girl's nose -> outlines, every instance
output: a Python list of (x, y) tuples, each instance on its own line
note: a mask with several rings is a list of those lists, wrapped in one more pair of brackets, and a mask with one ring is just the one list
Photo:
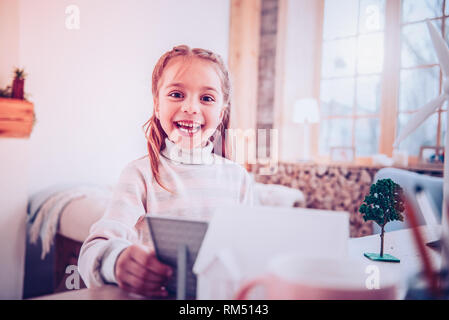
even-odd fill
[(192, 114), (193, 114), (199, 113), (199, 107), (197, 103), (190, 101), (185, 101), (185, 102), (181, 108), (182, 113), (183, 112), (186, 112)]

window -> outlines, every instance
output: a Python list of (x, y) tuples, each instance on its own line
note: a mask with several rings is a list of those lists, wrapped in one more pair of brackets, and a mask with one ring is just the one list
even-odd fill
[[(442, 35), (447, 39), (448, 32), (447, 10), (444, 0), (402, 0), (401, 23), (401, 62), (397, 126), (399, 130), (408, 122), (415, 112), (429, 101), (438, 96), (442, 89), (442, 75), (428, 31), (425, 19), (431, 19), (435, 26), (440, 30)], [(413, 133), (401, 143), (400, 149), (406, 150), (410, 155), (417, 156), (421, 146), (444, 146), (444, 135), (446, 128), (445, 114), (447, 109), (445, 105), (430, 117)]]
[[(360, 159), (379, 153), (391, 153), (394, 140), (394, 132), (398, 133), (418, 109), (437, 96), (442, 90), (442, 76), (424, 19), (431, 19), (448, 42), (449, 38), (449, 1), (447, 6), (445, 0), (324, 0), (324, 11), (320, 91), (320, 99), (321, 117), (319, 147), (320, 155), (329, 155), (331, 147), (351, 147), (355, 149), (356, 157)], [(400, 144), (400, 149), (405, 150), (412, 156), (418, 156), (421, 146), (443, 146), (446, 127), (445, 117), (447, 109), (446, 104)], [(396, 79), (397, 85), (391, 86), (381, 83), (385, 76)], [(398, 65), (387, 64), (387, 61), (397, 61)], [(387, 42), (393, 49), (386, 50)], [(391, 108), (394, 112), (387, 112), (386, 108)], [(393, 97), (389, 101), (386, 96)], [(378, 143), (382, 138), (383, 144)]]
[(384, 46), (384, 0), (326, 0), (325, 5), (322, 50), (322, 61), (320, 90), (321, 112), (320, 139), (320, 154), (328, 154), (331, 147), (354, 147), (358, 157), (368, 156), (377, 152), (379, 135), (379, 126), (381, 87), (381, 76), (383, 68)]

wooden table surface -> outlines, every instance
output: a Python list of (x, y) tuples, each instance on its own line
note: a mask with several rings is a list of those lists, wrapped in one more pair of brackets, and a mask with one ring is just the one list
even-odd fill
[(146, 298), (141, 296), (140, 296), (126, 292), (114, 285), (103, 285), (105, 286), (94, 288), (86, 288), (78, 290), (74, 290), (61, 293), (53, 294), (34, 298), (31, 300), (141, 300)]
[[(403, 299), (406, 293), (407, 287), (411, 279), (415, 277), (418, 272), (422, 269), (422, 264), (420, 255), (415, 245), (412, 230), (410, 229), (405, 229), (385, 233), (384, 238), (384, 252), (392, 255), (401, 260), (400, 263), (384, 262), (372, 261), (363, 256), (363, 253), (380, 253), (380, 234), (357, 238), (353, 238), (349, 240), (349, 256), (360, 261), (367, 266), (373, 265), (378, 267), (381, 280), (383, 274), (394, 274), (401, 280), (398, 296), (399, 299)], [(441, 254), (435, 250), (426, 246), (434, 270), (439, 270), (441, 267)], [(418, 228), (426, 242), (433, 240), (432, 234), (426, 225)], [(433, 230), (437, 235), (441, 235), (441, 227), (439, 226)]]
[[(385, 233), (384, 244), (384, 252), (392, 255), (400, 259), (401, 263), (378, 262), (372, 261), (364, 257), (362, 253), (369, 252), (379, 253), (380, 239), (379, 235), (374, 235), (358, 238), (351, 238), (349, 241), (349, 257), (360, 261), (367, 265), (374, 265), (379, 267), (379, 273), (382, 280), (382, 274), (391, 273), (396, 273), (401, 280), (401, 286), (398, 295), (398, 299), (404, 299), (409, 279), (415, 275), (421, 269), (421, 260), (413, 241), (411, 229), (404, 229)], [(99, 288), (95, 288), (75, 290), (57, 294), (48, 295), (36, 298), (33, 300), (128, 300), (145, 299), (145, 298), (134, 294), (130, 294), (113, 285), (106, 285)], [(427, 248), (434, 267), (439, 269), (441, 265), (441, 257), (439, 253), (433, 249)], [(425, 239), (430, 239), (430, 231), (423, 225), (420, 229)]]

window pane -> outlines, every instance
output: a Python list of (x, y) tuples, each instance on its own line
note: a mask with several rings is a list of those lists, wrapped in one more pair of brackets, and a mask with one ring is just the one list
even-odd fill
[[(422, 22), (417, 24), (407, 25), (402, 28), (401, 55), (401, 64), (403, 68), (429, 64), (434, 64), (438, 63), (428, 30), (426, 23)], [(441, 31), (441, 20), (431, 22)]]
[[(437, 112), (431, 116), (419, 127), (409, 136), (400, 144), (400, 150), (407, 150), (408, 154), (418, 156), (419, 154), (420, 147), (425, 145), (430, 146), (435, 146), (436, 144), (437, 127), (438, 121), (438, 117)], [(400, 133), (406, 123), (411, 120), (413, 114), (400, 114), (399, 117), (398, 130), (398, 134)]]
[(355, 134), (356, 156), (369, 156), (378, 153), (378, 142), (379, 132), (380, 128), (379, 119), (375, 118), (364, 118), (356, 120)]
[(347, 76), (351, 76), (355, 74), (355, 63), (356, 41), (356, 37), (352, 38), (339, 40), (329, 41), (323, 43), (322, 59), (322, 76), (326, 78), (331, 77)]
[(437, 65), (436, 67), (420, 69), (406, 70), (401, 70), (400, 83), (400, 87), (399, 110), (402, 111), (419, 109), (432, 99), (436, 98), (439, 93), (439, 68)]
[(332, 39), (338, 37), (343, 37), (355, 35), (357, 31), (358, 2), (359, 0), (325, 0), (324, 16), (323, 39)]
[(383, 68), (384, 46), (384, 38), (383, 33), (376, 33), (358, 37), (358, 56), (357, 69), (358, 73), (362, 74), (373, 73), (381, 73)]
[(329, 154), (330, 150), (330, 147), (335, 147), (346, 146), (350, 147), (352, 144), (352, 119), (329, 119), (321, 121), (320, 126), (320, 154)]
[(375, 31), (381, 31), (384, 29), (385, 11), (385, 0), (361, 0), (360, 5), (360, 13), (359, 32), (363, 33)]
[(381, 80), (380, 76), (365, 76), (357, 78), (357, 114), (374, 114), (380, 112), (381, 88)]
[(341, 78), (343, 79), (323, 80), (321, 82), (320, 98), (321, 102), (321, 113), (322, 117), (325, 117), (335, 115), (347, 115), (352, 114), (353, 110), (354, 96), (354, 78)]
[(443, 0), (402, 0), (402, 21), (405, 22), (420, 21), (429, 18), (433, 18), (442, 16)]

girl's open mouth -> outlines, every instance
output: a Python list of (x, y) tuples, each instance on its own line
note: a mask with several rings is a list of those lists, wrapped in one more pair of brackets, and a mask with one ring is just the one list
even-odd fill
[(187, 136), (191, 136), (198, 132), (204, 125), (197, 122), (189, 121), (175, 121), (174, 124), (180, 132), (182, 134)]

